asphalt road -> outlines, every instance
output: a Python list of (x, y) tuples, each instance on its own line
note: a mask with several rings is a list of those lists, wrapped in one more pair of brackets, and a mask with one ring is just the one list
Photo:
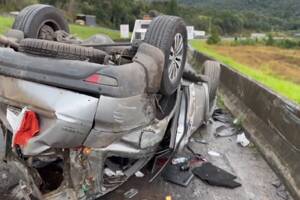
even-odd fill
[[(172, 196), (172, 200), (194, 200), (198, 199), (205, 200), (275, 200), (292, 199), (285, 190), (283, 184), (279, 189), (272, 185), (280, 183), (278, 178), (257, 150), (253, 144), (246, 147), (242, 147), (236, 143), (237, 136), (235, 135), (228, 137), (220, 137), (216, 138), (214, 135), (216, 127), (218, 127), (223, 124), (219, 122), (215, 122), (207, 127), (200, 130), (193, 137), (204, 139), (210, 144), (202, 144), (191, 141), (190, 145), (195, 151), (205, 156), (208, 161), (221, 168), (236, 175), (242, 187), (234, 189), (228, 189), (220, 187), (211, 186), (203, 182), (195, 177), (191, 183), (187, 188), (182, 187), (166, 182), (160, 177), (152, 183), (148, 183), (149, 175), (142, 178), (133, 177), (126, 183), (118, 189), (102, 198), (104, 200), (125, 200), (124, 193), (132, 188), (137, 189), (139, 194), (130, 199), (135, 200), (164, 200), (167, 194), (168, 195)], [(214, 151), (220, 153), (220, 156), (210, 156), (207, 151)]]

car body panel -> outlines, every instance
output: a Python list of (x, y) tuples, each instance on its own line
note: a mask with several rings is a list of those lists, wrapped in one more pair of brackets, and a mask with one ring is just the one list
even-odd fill
[[(99, 99), (90, 96), (41, 84), (8, 77), (0, 76), (0, 102), (3, 104), (16, 107), (20, 109), (26, 107), (36, 112), (39, 116), (40, 127), (41, 131), (38, 135), (30, 140), (27, 145), (22, 148), (24, 155), (37, 155), (51, 148), (67, 148), (80, 146), (86, 138), (92, 127)], [(1, 106), (1, 113), (7, 113), (6, 112), (7, 106)], [(1, 121), (7, 121), (5, 114), (1, 115)]]
[[(169, 146), (163, 147), (175, 151), (188, 143), (190, 137), (198, 128), (208, 120), (209, 106), (208, 92), (206, 83), (192, 83), (182, 79), (175, 94), (167, 98), (172, 99), (166, 114), (160, 106), (158, 99), (162, 76), (165, 57), (162, 51), (155, 47), (148, 44), (141, 43), (135, 56), (130, 64), (105, 66), (87, 62), (48, 58), (27, 55), (0, 47), (0, 119), (6, 130), (13, 132), (12, 128), (7, 119), (7, 109), (21, 110), (25, 108), (36, 113), (40, 124), (40, 132), (29, 140), (27, 144), (20, 147), (20, 154), (29, 158), (23, 173), (32, 180), (37, 174), (27, 172), (29, 168), (33, 169), (31, 161), (42, 157), (42, 161), (49, 162), (55, 157), (63, 160), (63, 181), (58, 188), (44, 195), (40, 192), (37, 196), (43, 195), (43, 199), (61, 199), (67, 197), (74, 199), (95, 199), (113, 190), (123, 183), (122, 181), (108, 186), (104, 184), (109, 179), (104, 172), (107, 160), (111, 157), (125, 158), (133, 161), (122, 172), (124, 181), (147, 164), (150, 159), (154, 156), (159, 146), (164, 139), (170, 137)], [(85, 80), (90, 76), (95, 74), (100, 75), (102, 83), (90, 83)], [(33, 181), (23, 183), (30, 189)], [(164, 114), (158, 117), (159, 112)]]
[[(122, 98), (143, 94), (146, 92), (151, 93), (155, 93), (159, 91), (164, 63), (164, 55), (161, 50), (151, 45), (144, 43), (142, 43), (139, 47), (132, 63), (121, 65), (103, 65), (92, 63), (85, 61), (70, 60), (40, 57), (18, 52), (8, 48), (0, 48), (0, 74), (21, 79), (53, 86), (83, 93), (95, 96), (103, 95)], [(91, 83), (85, 80), (96, 73), (103, 77), (99, 83)]]

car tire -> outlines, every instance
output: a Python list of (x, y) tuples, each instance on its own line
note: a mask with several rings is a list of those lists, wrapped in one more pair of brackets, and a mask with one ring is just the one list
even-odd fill
[(178, 87), (180, 83), (182, 76), (186, 60), (187, 50), (187, 33), (186, 26), (184, 22), (180, 17), (170, 16), (161, 16), (154, 18), (150, 24), (145, 36), (144, 42), (154, 46), (162, 50), (165, 56), (165, 61), (163, 74), (162, 76), (160, 92), (165, 95), (172, 95)]
[(28, 38), (26, 39), (25, 39), (20, 42), (19, 51), (22, 52), (35, 55), (47, 57), (52, 57), (64, 59), (75, 60), (87, 60), (90, 62), (99, 63), (101, 64), (105, 62), (107, 54), (103, 51), (92, 48), (77, 46), (79, 45), (61, 43), (59, 42), (36, 39), (32, 39)]
[(204, 75), (208, 77), (208, 85), (209, 95), (210, 109), (212, 108), (215, 102), (217, 90), (220, 80), (221, 67), (219, 62), (213, 61), (206, 61), (203, 65)]
[(62, 30), (69, 33), (69, 28), (68, 24), (63, 15), (59, 10), (52, 6), (48, 5), (39, 4), (35, 4), (27, 7), (22, 10), (21, 11), (16, 18), (12, 27), (13, 28), (24, 32), (25, 38), (37, 38), (41, 39), (52, 40), (53, 36), (52, 36), (55, 31)]

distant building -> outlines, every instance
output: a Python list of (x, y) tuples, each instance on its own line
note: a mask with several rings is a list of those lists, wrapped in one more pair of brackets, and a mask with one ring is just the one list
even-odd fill
[(205, 31), (195, 30), (194, 31), (194, 38), (204, 38), (206, 34), (206, 32)]
[(300, 37), (300, 33), (296, 33), (295, 32), (294, 37)]
[(266, 34), (264, 33), (252, 33), (251, 36), (252, 39), (261, 39), (266, 38)]

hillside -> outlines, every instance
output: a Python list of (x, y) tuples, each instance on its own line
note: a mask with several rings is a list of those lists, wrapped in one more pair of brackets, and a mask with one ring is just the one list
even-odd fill
[(298, 0), (242, 0), (178, 0), (178, 2), (183, 4), (197, 6), (201, 8), (208, 8), (217, 10), (219, 9), (226, 10), (230, 10), (246, 12), (250, 11), (258, 14), (262, 14), (271, 16), (275, 17), (275, 16), (283, 19), (294, 18), (300, 18), (300, 1)]

